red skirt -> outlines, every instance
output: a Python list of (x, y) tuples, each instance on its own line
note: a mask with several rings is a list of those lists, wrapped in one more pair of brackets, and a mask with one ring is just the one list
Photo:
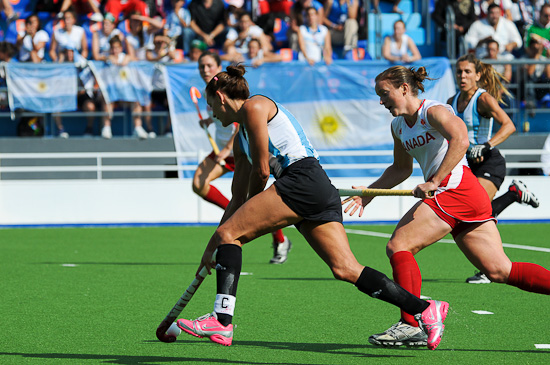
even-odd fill
[[(453, 230), (453, 235), (459, 234), (455, 231), (461, 223), (477, 223), (492, 220), (497, 221), (492, 215), (492, 209), (491, 202), (486, 192), (471, 171), (469, 167), (464, 166), (462, 178), (457, 187), (436, 193), (433, 199), (424, 199), (423, 202), (427, 204), (440, 218), (450, 225)], [(445, 188), (450, 179), (451, 173), (441, 182), (440, 187)]]

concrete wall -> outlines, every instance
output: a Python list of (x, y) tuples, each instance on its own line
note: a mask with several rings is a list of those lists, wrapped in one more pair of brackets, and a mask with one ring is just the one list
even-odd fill
[[(191, 191), (191, 180), (165, 179), (152, 179), (114, 180), (86, 180), (0, 181), (0, 226), (29, 225), (148, 224), (181, 223), (218, 223), (222, 214), (221, 209), (200, 199)], [(524, 176), (519, 177), (539, 198), (541, 205), (538, 209), (518, 204), (514, 204), (502, 213), (499, 220), (550, 221), (550, 203), (549, 178), (542, 176)], [(345, 217), (346, 222), (396, 221), (417, 201), (411, 197), (378, 197), (368, 206), (362, 219)], [(333, 179), (334, 186), (348, 188), (356, 184), (370, 184), (369, 179), (361, 180), (354, 178)], [(229, 196), (231, 179), (218, 179), (215, 185), (225, 194)], [(420, 179), (411, 178), (400, 188), (409, 189), (420, 183)], [(502, 192), (506, 189), (513, 177), (508, 177), (503, 185)]]

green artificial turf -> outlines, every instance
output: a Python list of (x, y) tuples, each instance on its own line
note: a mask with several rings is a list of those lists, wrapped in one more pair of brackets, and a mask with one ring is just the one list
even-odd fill
[[(1, 277), (0, 364), (41, 363), (65, 363), (164, 364), (168, 363), (237, 364), (354, 364), (377, 363), (537, 364), (550, 363), (550, 350), (535, 349), (535, 344), (550, 344), (550, 302), (548, 296), (534, 294), (501, 284), (473, 285), (464, 283), (465, 278), (474, 274), (474, 268), (454, 244), (439, 242), (416, 255), (423, 277), (423, 295), (448, 301), (451, 305), (442, 342), (437, 350), (401, 348), (394, 349), (378, 348), (367, 343), (368, 336), (386, 329), (400, 318), (398, 310), (391, 305), (364, 295), (352, 285), (333, 280), (330, 271), (295, 229), (284, 229), (294, 244), (288, 260), (284, 265), (268, 265), (272, 253), (270, 236), (264, 236), (243, 249), (243, 272), (239, 284), (234, 322), (236, 326), (233, 346), (225, 347), (183, 334), (172, 344), (160, 343), (155, 336), (155, 330), (193, 278), (204, 248), (215, 227), (0, 229), (0, 273)], [(359, 261), (391, 276), (391, 267), (385, 253), (386, 238), (349, 234), (350, 244)], [(550, 225), (499, 225), (505, 243), (550, 248)], [(215, 279), (213, 275), (205, 281), (181, 316), (194, 319), (212, 310), (215, 293)], [(529, 261), (550, 268), (550, 253), (505, 248), (512, 261)], [(350, 226), (349, 229), (391, 233), (393, 226)], [(493, 315), (473, 314), (472, 310), (489, 310)]]

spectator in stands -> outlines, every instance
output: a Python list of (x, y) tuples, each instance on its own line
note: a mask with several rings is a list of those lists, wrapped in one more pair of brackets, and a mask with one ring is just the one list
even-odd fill
[(124, 35), (120, 30), (116, 28), (115, 19), (113, 15), (109, 13), (106, 13), (103, 20), (101, 30), (92, 33), (92, 55), (94, 60), (99, 61), (106, 61), (110, 54), (110, 40), (116, 35), (122, 42), (124, 39)]
[[(166, 88), (164, 78), (162, 72), (156, 70), (153, 76), (153, 87), (152, 100), (150, 104), (143, 107), (143, 110), (147, 113), (144, 118), (146, 126), (149, 129), (148, 138), (156, 138), (156, 134), (153, 127), (151, 113), (153, 109), (153, 100), (158, 103), (166, 106), (166, 94), (165, 90)], [(148, 49), (146, 55), (148, 61), (153, 62), (159, 62), (164, 63), (173, 62), (176, 57), (176, 50), (171, 47), (171, 39), (168, 37), (161, 34), (154, 35), (154, 42), (153, 40), (154, 48), (152, 49)]]
[[(143, 16), (136, 12), (130, 13), (129, 25), (130, 31), (126, 38), (126, 48), (130, 57), (134, 60), (146, 60), (146, 52), (148, 48), (152, 48), (153, 37), (152, 35), (163, 28), (162, 21), (157, 18), (151, 18), (147, 16)], [(149, 24), (145, 26), (144, 21)]]
[(250, 64), (254, 67), (258, 67), (265, 63), (272, 63), (281, 62), (282, 58), (279, 54), (273, 53), (270, 51), (264, 51), (261, 47), (261, 41), (253, 37), (248, 44), (248, 52), (244, 56), (244, 63)]
[(244, 0), (224, 0), (224, 2), (227, 6), (226, 26), (229, 28), (237, 28), (240, 14), (245, 11), (243, 8)]
[(540, 36), (539, 41), (543, 44), (543, 49), (542, 56), (547, 57), (550, 47), (550, 4), (546, 3), (540, 8), (538, 22), (533, 24), (527, 28), (525, 36), (526, 45), (527, 43), (528, 45), (533, 34)]
[(185, 54), (189, 53), (191, 48), (191, 44), (194, 34), (190, 27), (191, 17), (189, 10), (184, 7), (186, 1), (182, 0), (171, 0), (173, 9), (168, 12), (164, 29), (164, 34), (171, 39), (171, 44), (176, 48), (183, 49), (184, 53)]
[[(487, 42), (486, 47), (488, 53), (486, 59), (496, 60), (501, 61), (506, 61), (510, 60), (514, 58), (511, 54), (503, 54), (499, 53), (499, 45), (497, 41), (491, 39)], [(496, 72), (500, 73), (504, 78), (503, 83), (509, 83), (512, 78), (512, 64), (494, 64), (492, 66)]]
[(290, 13), (290, 26), (288, 38), (289, 38), (289, 47), (296, 51), (299, 51), (298, 39), (298, 35), (300, 26), (305, 24), (306, 10), (310, 7), (314, 7), (317, 11), (319, 22), (321, 25), (325, 23), (325, 15), (324, 8), (322, 3), (316, 0), (297, 0), (292, 7)]
[(513, 22), (501, 16), (501, 10), (498, 4), (493, 4), (488, 7), (488, 13), (486, 18), (474, 22), (466, 34), (465, 39), (469, 51), (475, 51), (478, 58), (483, 58), (487, 55), (486, 44), (491, 39), (496, 40), (500, 46), (499, 53), (511, 53), (520, 48), (523, 44), (521, 36), (517, 28)]
[(107, 0), (105, 4), (105, 12), (111, 13), (117, 21), (120, 14), (123, 13), (125, 18), (129, 18), (133, 14), (139, 14), (145, 17), (149, 17), (149, 9), (144, 1), (140, 0)]
[(394, 62), (400, 62), (409, 63), (421, 59), (421, 55), (413, 39), (406, 34), (405, 33), (405, 23), (401, 20), (397, 20), (394, 24), (394, 34), (390, 36), (385, 37), (382, 49), (382, 54), (385, 59)]
[(194, 62), (198, 62), (203, 52), (207, 50), (207, 44), (202, 41), (198, 39), (196, 39), (191, 42), (191, 49), (189, 55), (189, 61)]
[[(126, 66), (133, 58), (129, 55), (124, 53), (121, 39), (116, 36), (110, 39), (110, 51), (111, 53), (107, 61), (109, 64), (117, 66)], [(114, 107), (113, 103), (106, 105), (106, 107), (108, 114), (104, 119), (104, 125), (102, 131), (102, 137), (108, 139), (112, 138), (111, 121), (110, 116), (112, 115)], [(140, 139), (146, 139), (150, 137), (142, 126), (143, 122), (140, 116), (134, 116), (134, 135)], [(142, 107), (137, 101), (132, 103), (132, 112), (137, 114), (142, 112)]]
[(512, 0), (484, 0), (480, 2), (480, 12), (481, 10), (480, 18), (483, 18), (487, 16), (489, 12), (489, 7), (492, 5), (497, 5), (501, 10), (501, 15), (512, 22), (512, 15), (511, 11), (513, 6)]
[(84, 29), (80, 26), (76, 25), (76, 13), (71, 9), (64, 13), (63, 17), (64, 21), (64, 27), (54, 30), (51, 41), (49, 54), (52, 61), (57, 62), (60, 54), (66, 50), (73, 50), (79, 52), (83, 58), (87, 58), (88, 54), (88, 45)]
[(6, 18), (8, 24), (14, 21), (14, 20), (18, 19), (18, 14), (14, 11), (12, 6), (9, 0), (1, 0), (0, 3), (0, 12), (3, 12)]
[(96, 13), (101, 14), (100, 7), (100, 1), (96, 0), (63, 0), (59, 11), (61, 15), (72, 7), (77, 15), (86, 15), (92, 13)]
[(250, 14), (244, 12), (239, 15), (238, 25), (237, 29), (230, 28), (227, 33), (226, 40), (223, 47), (225, 53), (222, 57), (223, 60), (227, 60), (235, 62), (242, 62), (248, 52), (248, 44), (251, 39), (255, 38), (259, 40), (261, 44), (261, 49), (265, 52), (271, 51), (271, 45), (269, 41), (261, 28), (253, 23)]
[(324, 7), (325, 14), (324, 23), (330, 30), (332, 45), (335, 46), (343, 46), (344, 53), (357, 47), (358, 33), (358, 20), (359, 0), (326, 0)]
[[(0, 41), (0, 62), (4, 62), (17, 61), (13, 58), (17, 53), (17, 47), (13, 44), (9, 42), (5, 41)], [(5, 75), (4, 75), (0, 77), (0, 80), (5, 80)]]
[(48, 33), (40, 29), (40, 21), (37, 15), (33, 14), (26, 18), (25, 23), (25, 30), (19, 33), (17, 39), (17, 46), (19, 49), (19, 61), (24, 62), (40, 63), (44, 58), (46, 45), (50, 39)]
[(200, 38), (210, 47), (222, 48), (224, 42), (225, 42), (227, 31), (225, 26), (226, 16), (223, 0), (192, 0), (189, 6), (189, 10), (191, 14), (191, 28), (195, 34), (195, 38)]
[[(528, 111), (533, 114), (538, 102), (540, 102), (543, 97), (550, 92), (550, 88), (540, 88), (524, 84), (536, 83), (547, 84), (550, 82), (550, 63), (545, 64), (528, 64), (523, 66), (524, 70), (523, 74), (524, 78), (520, 90), (525, 90), (525, 94), (522, 100), (524, 100)], [(548, 61), (547, 57), (543, 55), (544, 46), (542, 42), (543, 38), (534, 32), (530, 37), (527, 48), (525, 50), (525, 56), (522, 58), (529, 60)]]
[(470, 0), (437, 0), (432, 16), (433, 20), (441, 29), (441, 35), (443, 39), (446, 39), (446, 33), (450, 25), (446, 24), (446, 10), (448, 6), (451, 6), (455, 15), (455, 23), (453, 27), (455, 32), (457, 50), (456, 48), (456, 55), (461, 56), (467, 50), (461, 49), (461, 44), (464, 36), (469, 29), (472, 23), (478, 19), (474, 7), (474, 1)]
[(298, 38), (298, 42), (300, 51), (298, 57), (299, 60), (308, 62), (311, 65), (324, 60), (327, 65), (332, 64), (332, 50), (331, 35), (326, 26), (319, 24), (318, 13), (314, 7), (309, 7), (306, 11), (306, 24), (299, 27)]

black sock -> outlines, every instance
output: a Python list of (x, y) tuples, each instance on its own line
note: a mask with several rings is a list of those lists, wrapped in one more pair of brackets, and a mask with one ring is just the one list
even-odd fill
[(497, 198), (492, 201), (492, 214), (495, 218), (496, 217), (505, 209), (512, 204), (517, 201), (517, 193), (512, 191), (509, 191)]
[[(242, 249), (240, 246), (231, 244), (225, 244), (218, 247), (218, 250), (216, 258), (217, 286), (217, 294), (227, 294), (236, 297), (237, 287), (242, 265)], [(232, 315), (217, 312), (218, 320), (223, 326), (229, 325), (232, 321)]]
[(392, 304), (398, 307), (407, 313), (414, 315), (423, 312), (429, 305), (429, 303), (415, 296), (390, 279), (384, 274), (369, 267), (365, 267), (355, 285), (361, 291), (374, 298), (376, 298)]

